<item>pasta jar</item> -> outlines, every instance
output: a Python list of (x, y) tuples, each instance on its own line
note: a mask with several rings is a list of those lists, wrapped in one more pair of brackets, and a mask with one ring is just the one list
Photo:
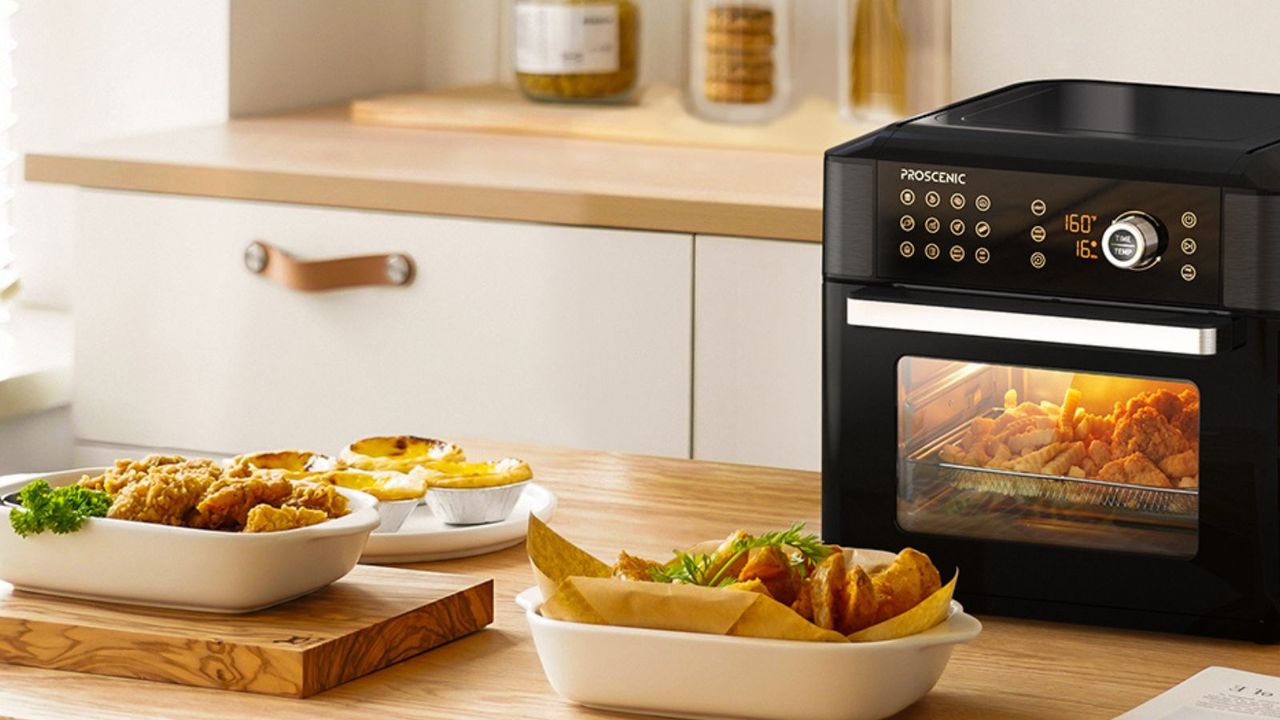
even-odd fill
[(638, 65), (638, 10), (633, 0), (515, 0), (513, 8), (513, 57), (518, 86), (531, 99), (564, 102), (595, 102), (622, 101), (629, 97), (636, 84)]
[(733, 122), (762, 122), (776, 117), (787, 109), (791, 93), (791, 0), (693, 0), (689, 6), (688, 98), (695, 113), (709, 119)]
[(840, 0), (837, 32), (839, 39), (839, 95), (841, 111), (846, 118), (863, 122), (888, 122), (932, 109), (948, 102), (950, 97), (950, 2), (946, 0)]

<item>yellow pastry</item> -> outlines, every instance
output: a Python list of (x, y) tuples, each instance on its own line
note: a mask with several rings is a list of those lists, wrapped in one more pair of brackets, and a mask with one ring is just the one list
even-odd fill
[(340, 455), (340, 459), (350, 467), (363, 470), (390, 471), (406, 473), (417, 467), (431, 467), (440, 462), (459, 462), (465, 459), (463, 450), (455, 444), (440, 440), (410, 436), (367, 437), (352, 443)]
[(526, 462), (515, 458), (505, 458), (495, 462), (447, 462), (437, 463), (428, 468), (412, 471), (412, 475), (423, 479), (427, 486), (452, 489), (467, 488), (485, 488), (512, 484), (532, 479), (532, 471)]

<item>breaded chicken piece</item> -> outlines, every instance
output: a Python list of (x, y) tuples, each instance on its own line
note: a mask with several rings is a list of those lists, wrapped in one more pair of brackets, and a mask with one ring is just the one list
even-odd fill
[(330, 518), (324, 511), (301, 507), (286, 506), (278, 508), (265, 504), (259, 504), (250, 509), (247, 515), (243, 531), (249, 533), (275, 532), (299, 528), (317, 524)]
[(875, 589), (871, 578), (861, 566), (855, 565), (848, 573), (841, 605), (841, 614), (838, 630), (846, 636), (875, 624), (877, 613), (877, 602)]
[(1180, 413), (1172, 419), (1171, 423), (1191, 445), (1198, 445), (1199, 441), (1200, 421), (1200, 401), (1196, 399), (1185, 403)]
[(293, 485), (286, 479), (263, 472), (258, 472), (247, 478), (224, 478), (212, 484), (186, 521), (191, 527), (237, 531), (244, 527), (250, 509), (261, 504), (279, 506), (293, 493)]
[(1162, 488), (1173, 487), (1168, 477), (1145, 455), (1136, 452), (1112, 461), (1103, 466), (1098, 473), (1099, 479), (1104, 481)]
[[(1134, 453), (1142, 453), (1152, 461), (1158, 463), (1169, 456), (1178, 454), (1190, 449), (1190, 445), (1180, 432), (1171, 425), (1168, 419), (1155, 408), (1149, 406), (1140, 408), (1118, 421), (1113, 440), (1113, 453), (1118, 456), (1125, 456)], [(1176, 400), (1176, 396), (1166, 393), (1170, 397)]]
[(113, 467), (101, 475), (95, 477), (85, 476), (80, 479), (79, 484), (90, 489), (102, 491), (115, 495), (130, 484), (158, 475), (187, 478), (202, 479), (208, 483), (215, 481), (221, 476), (222, 466), (215, 461), (205, 458), (186, 459), (180, 456), (150, 455), (139, 461), (124, 459), (116, 461)]
[(1192, 448), (1181, 453), (1168, 456), (1158, 463), (1158, 468), (1171, 479), (1179, 479), (1198, 475), (1198, 452)]
[(910, 610), (941, 587), (940, 575), (928, 556), (912, 548), (904, 548), (890, 565), (871, 576), (876, 598), (876, 623), (882, 622)]
[(108, 511), (109, 518), (178, 526), (182, 525), (185, 517), (199, 502), (211, 482), (194, 474), (174, 475), (153, 472), (140, 479), (133, 480), (127, 484), (116, 494)]
[(1167, 420), (1171, 420), (1182, 411), (1184, 400), (1180, 395), (1176, 395), (1163, 388), (1155, 391), (1143, 393), (1131, 398), (1126, 405), (1127, 414), (1132, 415), (1144, 407), (1152, 408)]
[(791, 559), (781, 547), (774, 545), (765, 546), (749, 550), (747, 563), (737, 576), (739, 581), (760, 580), (768, 588), (770, 596), (782, 603), (788, 605), (795, 601), (799, 592), (800, 580), (792, 568)]
[(334, 486), (324, 483), (317, 483), (305, 481), (292, 481), (292, 491), (284, 501), (283, 505), (288, 506), (306, 508), (324, 512), (328, 518), (337, 518), (349, 513), (347, 498), (336, 490)]
[(845, 593), (845, 584), (847, 580), (846, 564), (843, 552), (837, 551), (828, 556), (816, 569), (809, 583), (813, 613), (812, 622), (823, 629), (833, 630), (838, 626), (841, 606), (841, 598)]

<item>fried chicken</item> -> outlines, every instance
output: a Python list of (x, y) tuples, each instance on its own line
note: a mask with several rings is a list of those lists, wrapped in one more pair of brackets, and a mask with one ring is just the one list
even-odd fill
[(1123, 457), (1112, 461), (1103, 466), (1099, 471), (1099, 479), (1110, 482), (1123, 483), (1152, 487), (1165, 488), (1173, 486), (1168, 477), (1145, 455), (1139, 452), (1135, 452)]
[(328, 484), (303, 481), (293, 481), (291, 493), (285, 498), (283, 506), (306, 508), (323, 512), (327, 517), (334, 518), (343, 516), (348, 513), (348, 499), (336, 490), (334, 486)]
[(1171, 479), (1180, 479), (1197, 475), (1199, 462), (1198, 452), (1192, 448), (1181, 453), (1168, 456), (1158, 463), (1159, 469)]
[[(1114, 454), (1120, 456), (1141, 453), (1155, 463), (1159, 463), (1167, 457), (1178, 454), (1190, 449), (1190, 444), (1162, 413), (1153, 406), (1142, 406), (1119, 420), (1117, 424), (1112, 445)], [(1165, 395), (1177, 401), (1178, 397), (1166, 392)]]
[(114, 496), (130, 484), (152, 477), (162, 476), (188, 478), (202, 480), (207, 484), (217, 480), (221, 476), (222, 468), (216, 461), (204, 458), (188, 459), (180, 456), (150, 455), (139, 461), (124, 459), (116, 461), (113, 467), (101, 475), (95, 477), (85, 476), (80, 479), (79, 484), (90, 489), (104, 491)]
[(108, 511), (109, 518), (178, 526), (182, 525), (185, 517), (198, 503), (211, 482), (209, 478), (190, 473), (184, 474), (172, 474), (153, 472), (139, 479), (133, 479), (116, 494)]
[(243, 531), (249, 533), (273, 532), (294, 529), (324, 522), (330, 517), (323, 511), (302, 507), (287, 506), (276, 508), (266, 504), (258, 504), (248, 511)]
[(204, 496), (187, 518), (187, 525), (196, 528), (237, 531), (244, 527), (250, 509), (261, 504), (278, 506), (293, 494), (293, 484), (285, 478), (263, 472), (257, 472), (246, 478), (223, 478), (210, 486)]

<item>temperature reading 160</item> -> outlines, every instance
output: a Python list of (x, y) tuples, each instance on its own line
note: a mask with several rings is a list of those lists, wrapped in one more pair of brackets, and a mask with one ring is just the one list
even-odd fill
[(1069, 213), (1064, 216), (1064, 228), (1068, 233), (1087, 235), (1092, 232), (1093, 223), (1097, 220), (1097, 215), (1077, 213)]

